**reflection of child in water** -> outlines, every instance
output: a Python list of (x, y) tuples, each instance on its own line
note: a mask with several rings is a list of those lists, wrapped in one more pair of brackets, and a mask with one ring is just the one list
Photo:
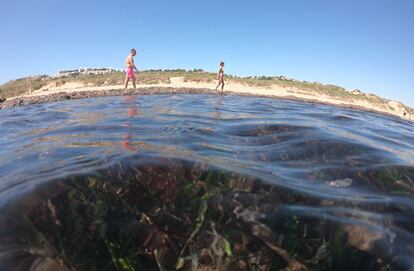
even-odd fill
[(217, 77), (218, 81), (218, 85), (216, 87), (216, 91), (221, 84), (221, 91), (225, 90), (224, 89), (224, 62), (221, 62), (219, 66), (218, 76)]
[(222, 102), (222, 97), (221, 95), (219, 96), (218, 97), (216, 101), (215, 108), (214, 118), (217, 120), (219, 120), (221, 117), (221, 113), (220, 113)]
[[(132, 118), (138, 115), (138, 109), (132, 105), (135, 105), (133, 96), (126, 96), (125, 99), (128, 105), (128, 115), (131, 119)], [(122, 140), (121, 142), (124, 149), (131, 152), (135, 152), (138, 150), (132, 146), (131, 141), (131, 134), (128, 130), (128, 133), (122, 136)], [(128, 122), (123, 125), (129, 130), (133, 128), (132, 127), (131, 122)]]

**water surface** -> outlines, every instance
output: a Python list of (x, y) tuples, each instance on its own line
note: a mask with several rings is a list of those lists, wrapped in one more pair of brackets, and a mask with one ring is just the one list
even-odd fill
[(201, 95), (152, 95), (97, 98), (28, 106), (0, 111), (0, 270), (176, 270), (317, 270), (408, 270), (414, 268), (414, 131), (413, 124), (396, 118), (365, 112), (308, 103), (249, 97)]

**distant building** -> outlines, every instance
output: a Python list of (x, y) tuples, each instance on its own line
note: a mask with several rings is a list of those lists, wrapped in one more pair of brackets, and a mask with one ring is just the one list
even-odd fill
[(54, 76), (57, 77), (65, 77), (81, 75), (100, 74), (108, 74), (118, 71), (112, 68), (78, 68), (80, 69), (70, 70), (64, 70), (58, 71), (58, 73)]
[(62, 71), (58, 71), (56, 75), (53, 77), (66, 77), (70, 76), (79, 75), (79, 70), (60, 70)]
[(115, 71), (111, 68), (86, 68), (81, 71), (81, 74), (87, 75), (92, 74), (109, 74)]
[(36, 81), (42, 81), (46, 80), (50, 78), (48, 75), (37, 75), (33, 76), (30, 76), (30, 79)]

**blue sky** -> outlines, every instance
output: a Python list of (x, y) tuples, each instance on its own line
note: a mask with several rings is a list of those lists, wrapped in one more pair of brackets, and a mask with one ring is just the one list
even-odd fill
[(84, 67), (107, 67), (122, 68), (124, 59), (132, 46), (138, 50), (136, 60), (139, 69), (178, 68), (200, 68), (215, 72), (220, 59), (226, 61), (226, 72), (237, 75), (282, 75), (312, 82), (316, 81), (358, 89), (392, 99), (396, 99), (414, 107), (413, 75), (414, 71), (414, 1), (410, 0), (263, 0), (212, 0), (208, 1), (190, 0), (158, 0), (144, 1), (120, 0), (116, 1), (102, 0), (0, 0), (0, 83), (29, 75), (54, 73), (60, 69)]

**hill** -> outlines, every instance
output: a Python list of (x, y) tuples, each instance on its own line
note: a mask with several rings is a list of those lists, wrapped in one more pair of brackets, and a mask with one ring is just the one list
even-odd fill
[[(391, 101), (371, 94), (367, 94), (357, 90), (347, 90), (341, 87), (333, 85), (325, 85), (320, 83), (301, 81), (280, 76), (267, 77), (263, 76), (255, 77), (242, 77), (226, 75), (227, 80), (225, 89), (234, 92), (250, 93), (254, 95), (261, 95), (310, 101), (369, 110), (398, 116), (405, 119), (414, 120), (414, 109), (395, 101)], [(19, 79), (10, 81), (0, 86), (0, 96), (9, 100), (30, 96), (72, 91), (83, 91), (113, 88), (122, 88), (125, 76), (123, 72), (115, 72), (110, 74), (98, 75), (83, 75), (55, 78), (44, 75)], [(198, 70), (188, 70), (178, 69), (174, 70), (149, 70), (140, 72), (137, 76), (137, 86), (141, 88), (151, 86), (187, 88), (200, 87), (214, 89), (216, 80), (216, 74)]]

